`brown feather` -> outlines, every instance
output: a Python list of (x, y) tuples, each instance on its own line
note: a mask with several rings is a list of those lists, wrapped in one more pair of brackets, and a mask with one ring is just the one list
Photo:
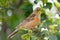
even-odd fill
[(28, 17), (21, 23), (17, 26), (15, 31), (14, 31), (9, 35), (8, 35), (7, 39), (11, 38), (22, 28), (28, 29), (28, 30), (36, 28), (34, 27), (37, 26), (39, 24), (40, 20), (38, 16), (40, 15), (38, 14), (40, 10), (40, 8), (36, 8), (30, 16)]

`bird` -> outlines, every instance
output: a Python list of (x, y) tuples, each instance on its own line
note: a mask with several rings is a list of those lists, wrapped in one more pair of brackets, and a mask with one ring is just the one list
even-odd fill
[(18, 25), (17, 25), (15, 30), (10, 34), (7, 36), (7, 39), (14, 37), (15, 34), (22, 28), (29, 30), (31, 30), (35, 29), (38, 24), (39, 26), (40, 21), (40, 17), (39, 19), (40, 13), (40, 8), (38, 6), (29, 16)]

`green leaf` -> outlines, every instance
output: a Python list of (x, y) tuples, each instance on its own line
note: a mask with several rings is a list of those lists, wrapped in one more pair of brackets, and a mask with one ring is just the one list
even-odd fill
[(60, 6), (58, 2), (56, 1), (55, 0), (54, 5), (58, 8)]
[(56, 0), (59, 2), (60, 4), (60, 0)]
[(38, 2), (38, 0), (35, 0), (34, 3), (37, 4)]
[(50, 35), (49, 34), (46, 30), (44, 31), (42, 31), (41, 34), (43, 37)]
[(46, 6), (43, 7), (46, 8), (51, 9), (52, 7), (52, 3), (48, 2), (47, 4), (46, 2)]
[(33, 35), (32, 37), (31, 35), (31, 40), (37, 40), (37, 37)]
[(49, 37), (49, 40), (57, 40), (57, 37), (54, 35), (53, 35)]
[(56, 23), (59, 24), (60, 24), (60, 18), (58, 19), (56, 19)]
[(47, 26), (48, 25), (50, 25), (54, 24), (54, 22), (52, 18), (48, 18), (46, 21)]
[(27, 17), (32, 13), (33, 9), (33, 5), (32, 4), (28, 2), (28, 3), (29, 4), (25, 3), (22, 5), (21, 5), (20, 9), (26, 12), (25, 13), (24, 15)]
[(46, 20), (47, 19), (46, 15), (42, 10), (41, 17), (41, 21)]
[(13, 28), (14, 29), (17, 25), (19, 22), (18, 16), (15, 14), (13, 14), (10, 19), (10, 23), (9, 21), (10, 24), (9, 25), (11, 29)]
[(54, 3), (55, 7), (59, 10), (57, 11), (60, 11), (60, 5), (56, 0)]
[(42, 0), (43, 3), (46, 4), (48, 0)]
[(25, 34), (21, 36), (22, 40), (30, 40), (30, 35), (29, 34)]

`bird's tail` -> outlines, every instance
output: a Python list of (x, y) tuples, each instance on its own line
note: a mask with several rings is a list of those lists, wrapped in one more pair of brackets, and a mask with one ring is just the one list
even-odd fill
[(18, 31), (18, 29), (17, 29), (14, 31), (9, 35), (8, 35), (7, 39), (9, 39), (13, 37)]

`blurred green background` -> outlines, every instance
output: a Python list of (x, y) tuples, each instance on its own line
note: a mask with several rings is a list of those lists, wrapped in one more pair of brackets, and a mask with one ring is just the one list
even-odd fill
[(60, 40), (60, 0), (0, 0), (0, 40), (8, 40), (6, 39), (9, 34), (14, 31), (16, 26), (20, 23), (32, 13), (35, 8), (39, 6), (41, 9), (41, 13), (40, 17), (41, 21), (39, 22), (41, 22), (37, 27), (37, 28), (33, 30), (35, 31), (30, 30), (26, 30), (22, 29), (17, 33), (16, 34), (13, 38), (9, 39), (12, 40)]

